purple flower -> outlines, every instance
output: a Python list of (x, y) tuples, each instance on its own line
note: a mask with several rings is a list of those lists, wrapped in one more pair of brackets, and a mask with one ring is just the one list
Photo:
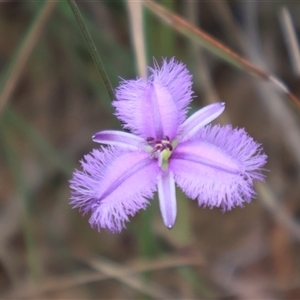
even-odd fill
[(206, 106), (186, 119), (187, 107), (192, 99), (192, 77), (184, 65), (173, 58), (169, 61), (164, 60), (161, 68), (155, 63), (155, 68), (149, 68), (151, 75), (148, 79), (123, 80), (116, 91), (116, 99), (113, 103), (117, 116), (131, 133), (108, 130), (99, 132), (92, 137), (95, 142), (108, 145), (94, 150), (81, 161), (83, 171), (76, 170), (70, 182), (72, 191), (71, 204), (85, 213), (91, 212), (90, 223), (92, 227), (105, 228), (112, 232), (120, 232), (129, 218), (141, 209), (145, 209), (157, 189), (161, 214), (165, 225), (171, 230), (175, 222), (177, 211), (175, 189), (175, 182), (191, 199), (197, 199), (199, 206), (220, 207), (225, 211), (237, 206), (243, 206), (243, 202), (250, 202), (255, 193), (253, 189), (253, 179), (263, 180), (262, 169), (266, 162), (266, 156), (259, 145), (242, 129), (234, 129), (229, 125), (223, 127), (206, 125), (219, 116), (225, 108), (225, 103), (217, 103)]

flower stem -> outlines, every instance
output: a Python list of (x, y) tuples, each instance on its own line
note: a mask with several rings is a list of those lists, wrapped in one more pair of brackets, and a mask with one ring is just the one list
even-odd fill
[(73, 12), (79, 25), (85, 40), (88, 46), (91, 55), (101, 76), (109, 95), (112, 101), (113, 99), (114, 101), (114, 91), (111, 83), (106, 72), (103, 64), (94, 42), (83, 20), (82, 16), (78, 7), (75, 1), (76, 0), (68, 0), (68, 1)]

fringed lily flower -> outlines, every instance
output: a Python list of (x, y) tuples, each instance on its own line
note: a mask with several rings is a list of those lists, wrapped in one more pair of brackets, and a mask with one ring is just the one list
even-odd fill
[(104, 228), (112, 232), (120, 232), (128, 220), (140, 210), (146, 208), (155, 191), (158, 191), (160, 210), (164, 224), (171, 230), (175, 222), (177, 211), (176, 205), (175, 184), (179, 186), (187, 196), (198, 201), (199, 206), (220, 207), (225, 211), (237, 206), (243, 206), (244, 202), (250, 202), (255, 193), (253, 189), (253, 179), (263, 180), (262, 169), (266, 162), (266, 156), (259, 145), (242, 129), (234, 129), (229, 125), (222, 127), (218, 125), (213, 126), (207, 125), (221, 114), (225, 107), (224, 103), (217, 103), (206, 106), (186, 119), (187, 107), (192, 99), (192, 77), (183, 64), (171, 59), (170, 61), (164, 60), (160, 68), (156, 63), (154, 69), (150, 68), (151, 76), (147, 79), (123, 80), (116, 91), (116, 99), (113, 103), (117, 116), (131, 133), (109, 130), (99, 132), (92, 137), (94, 141), (105, 145), (85, 156), (81, 163), (83, 171), (76, 170), (70, 182), (72, 191), (71, 204), (85, 213), (91, 212), (90, 223), (92, 227)]

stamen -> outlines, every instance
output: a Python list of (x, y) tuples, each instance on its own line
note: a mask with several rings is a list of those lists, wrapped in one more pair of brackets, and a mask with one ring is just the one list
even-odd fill
[(147, 144), (150, 146), (154, 147), (157, 142), (156, 142), (154, 138), (150, 137), (149, 136), (146, 140)]
[(166, 145), (166, 147), (171, 151), (173, 151), (173, 148), (171, 144)]
[(156, 140), (152, 137), (148, 137), (146, 140), (148, 144), (147, 148), (148, 147), (151, 147), (151, 150), (147, 151), (150, 152), (150, 157), (153, 158), (158, 159), (158, 164), (163, 170), (167, 170), (168, 166), (168, 161), (170, 157), (172, 154), (174, 148), (176, 147), (177, 143), (175, 140), (171, 142), (169, 137), (165, 136), (162, 140)]

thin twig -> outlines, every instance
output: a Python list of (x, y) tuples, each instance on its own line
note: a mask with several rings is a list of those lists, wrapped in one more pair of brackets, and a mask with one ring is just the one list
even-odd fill
[(293, 69), (295, 74), (300, 77), (300, 52), (299, 45), (296, 34), (295, 30), (290, 13), (286, 7), (283, 7), (280, 11), (280, 19), (284, 36), (291, 63)]
[(130, 29), (137, 65), (138, 73), (140, 77), (146, 77), (147, 68), (146, 57), (146, 51), (144, 35), (143, 16), (143, 7), (141, 2), (134, 2), (127, 0), (126, 2), (127, 4), (130, 22)]
[[(287, 89), (287, 87), (282, 84), (277, 85), (278, 80), (269, 80), (274, 77), (267, 73), (254, 65), (247, 60), (243, 58), (223, 44), (200, 29), (194, 26), (182, 18), (175, 14), (169, 11), (160, 5), (152, 1), (148, 0), (143, 2), (145, 6), (164, 22), (184, 35), (192, 39), (203, 47), (207, 49), (211, 52), (215, 54), (229, 63), (237, 67), (246, 71), (250, 74), (263, 80), (271, 82), (283, 93), (296, 105), (300, 108), (300, 100)], [(284, 86), (284, 89), (281, 88)]]
[[(40, 296), (45, 293), (54, 292), (66, 289), (74, 288), (78, 286), (94, 282), (98, 282), (114, 278), (113, 274), (94, 272), (96, 271), (89, 271), (76, 274), (54, 277), (48, 277), (47, 279), (40, 283), (38, 287), (31, 286), (31, 283), (27, 283), (15, 290), (5, 296), (9, 298), (17, 298), (21, 297), (30, 298)], [(172, 268), (176, 268), (188, 266), (204, 266), (204, 261), (202, 257), (195, 256), (187, 258), (176, 256), (171, 256), (167, 258), (155, 259), (147, 261), (141, 260), (137, 260), (129, 264), (126, 264), (126, 271), (122, 270), (122, 274), (120, 276), (126, 277), (136, 275), (141, 275), (141, 273), (146, 272), (157, 271)], [(82, 261), (91, 265), (103, 260), (98, 259), (90, 260), (89, 261), (80, 259)]]

